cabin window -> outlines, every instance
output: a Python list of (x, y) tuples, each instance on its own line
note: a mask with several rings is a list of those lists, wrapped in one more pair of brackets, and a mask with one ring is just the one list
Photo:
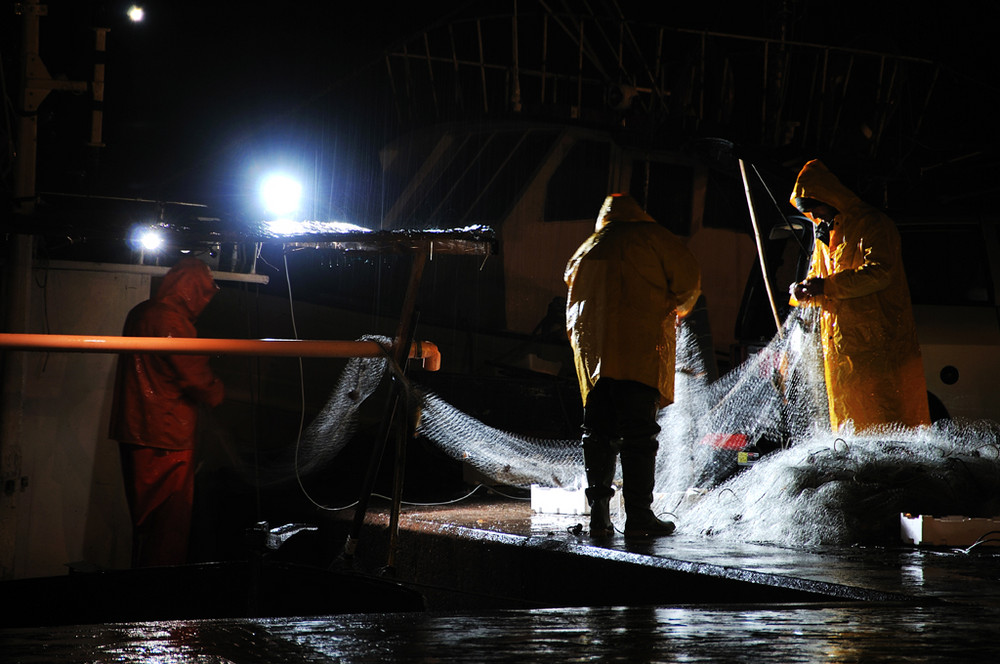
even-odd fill
[(426, 228), (449, 228), (475, 224), (500, 225), (556, 139), (555, 132), (523, 132), (478, 133), (466, 135), (457, 140), (455, 146), (435, 164), (435, 168), (421, 180), (417, 196), (410, 202), (409, 209), (397, 215), (405, 224)]
[(689, 166), (655, 161), (635, 160), (632, 165), (632, 172), (629, 192), (656, 221), (678, 235), (686, 236), (691, 233), (691, 203), (693, 188), (693, 171)]
[(486, 223), (498, 226), (510, 213), (511, 209), (522, 195), (530, 179), (534, 176), (543, 160), (551, 150), (558, 136), (555, 132), (541, 131), (529, 131), (522, 134), (501, 134), (490, 150), (483, 154), (481, 170), (476, 176), (477, 189), (470, 191), (468, 210), (461, 223)]
[(610, 146), (607, 142), (584, 140), (574, 144), (549, 181), (546, 193), (544, 216), (545, 221), (571, 221), (596, 218), (605, 198), (611, 192), (607, 191), (609, 178)]
[[(742, 181), (739, 176), (724, 175), (713, 169), (709, 169), (707, 173), (704, 214), (702, 222), (703, 227), (708, 228), (727, 230), (750, 234), (752, 229), (747, 206), (746, 196)], [(770, 212), (760, 211), (761, 216), (767, 214), (769, 219), (773, 218)], [(766, 228), (772, 221), (762, 221), (762, 225)]]

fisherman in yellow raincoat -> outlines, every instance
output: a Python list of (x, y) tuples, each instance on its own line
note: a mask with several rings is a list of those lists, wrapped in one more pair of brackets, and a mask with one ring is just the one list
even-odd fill
[(909, 427), (930, 424), (926, 387), (909, 292), (902, 262), (900, 237), (892, 220), (847, 189), (819, 160), (811, 160), (800, 170), (790, 201), (816, 224), (816, 243), (806, 280), (792, 285), (792, 304), (818, 306), (820, 310), (823, 356), (832, 430), (841, 431), (851, 421), (856, 433), (895, 423)]
[(564, 276), (568, 288), (567, 331), (574, 353), (577, 374), (584, 406), (583, 447), (588, 485), (586, 492), (591, 508), (590, 533), (594, 538), (614, 535), (609, 509), (617, 456), (620, 452), (626, 515), (625, 537), (669, 536), (675, 524), (656, 518), (651, 509), (658, 442), (657, 410), (673, 402), (676, 335), (676, 319), (690, 312), (700, 293), (700, 270), (694, 257), (679, 238), (656, 222), (627, 194), (608, 195), (598, 216), (595, 232), (579, 247), (567, 265)]

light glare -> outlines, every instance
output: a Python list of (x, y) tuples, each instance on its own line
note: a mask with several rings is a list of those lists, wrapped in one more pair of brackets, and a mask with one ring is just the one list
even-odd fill
[(299, 182), (287, 176), (281, 175), (274, 175), (269, 177), (262, 183), (261, 192), (264, 205), (267, 211), (275, 215), (281, 216), (288, 215), (298, 210), (302, 191), (302, 187)]
[(136, 22), (134, 23), (142, 22), (144, 18), (144, 10), (141, 6), (135, 5), (131, 5), (127, 11), (127, 15), (131, 21)]
[(144, 232), (139, 239), (141, 246), (146, 250), (155, 251), (162, 247), (163, 243), (163, 237), (155, 231), (150, 230)]
[(367, 228), (346, 222), (331, 221), (327, 222), (313, 221), (296, 221), (288, 219), (278, 219), (264, 222), (266, 228), (275, 235), (288, 236), (316, 234), (347, 233), (370, 232)]
[(301, 230), (301, 224), (290, 220), (284, 219), (286, 220), (276, 220), (264, 222), (269, 231), (277, 235), (289, 236), (294, 235)]

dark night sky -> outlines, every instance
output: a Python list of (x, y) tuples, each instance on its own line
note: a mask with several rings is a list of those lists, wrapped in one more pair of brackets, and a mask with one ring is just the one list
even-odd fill
[[(147, 20), (135, 26), (123, 18), (127, 3), (50, 0), (48, 16), (42, 19), (42, 54), (53, 76), (88, 78), (92, 43), (88, 26), (96, 22), (109, 26), (104, 147), (97, 163), (72, 141), (87, 132), (87, 99), (51, 95), (42, 118), (39, 188), (74, 189), (119, 196), (182, 200), (217, 198), (223, 205), (235, 205), (249, 187), (249, 174), (292, 153), (324, 170), (368, 167), (378, 146), (372, 145), (368, 156), (353, 151), (355, 163), (331, 164), (329, 146), (365, 145), (368, 137), (338, 124), (353, 90), (350, 76), (378, 58), (384, 47), (468, 5), (509, 11), (513, 2), (422, 2), (401, 6), (395, 2), (339, 3), (311, 0), (288, 3), (235, 3), (214, 1), (154, 0), (145, 3)], [(679, 2), (620, 1), (625, 17), (671, 25), (776, 37), (783, 9), (788, 8), (797, 19), (786, 24), (791, 39), (880, 50), (940, 60), (967, 84), (955, 103), (966, 121), (962, 140), (975, 140), (981, 123), (984, 138), (995, 141), (990, 100), (998, 98), (995, 72), (1000, 65), (990, 35), (993, 0), (913, 1), (802, 0), (704, 1), (687, 8)], [(550, 7), (581, 6), (586, 3), (551, 1)], [(4, 66), (10, 71), (14, 54), (4, 51)]]
[[(77, 80), (89, 78), (93, 37), (87, 28), (94, 20), (111, 27), (108, 40), (103, 148), (97, 169), (80, 153), (71, 165), (86, 164), (101, 174), (83, 185), (79, 169), (67, 169), (67, 145), (87, 133), (88, 100), (70, 95), (49, 95), (42, 120), (39, 186), (98, 188), (100, 193), (158, 199), (189, 200), (234, 187), (228, 175), (238, 163), (256, 159), (267, 164), (297, 143), (316, 140), (325, 132), (330, 132), (331, 90), (352, 70), (377, 58), (384, 43), (396, 40), (428, 18), (391, 10), (391, 2), (339, 3), (308, 1), (282, 5), (249, 3), (204, 2), (153, 0), (145, 3), (146, 21), (135, 26), (124, 18), (125, 3), (90, 3), (54, 0), (42, 22), (42, 54), (51, 74)], [(396, 15), (392, 24), (380, 24), (372, 18), (385, 15)], [(426, 8), (454, 3), (420, 3)]]

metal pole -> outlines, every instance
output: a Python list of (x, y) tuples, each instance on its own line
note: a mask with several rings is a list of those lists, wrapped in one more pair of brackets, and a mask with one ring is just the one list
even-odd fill
[[(397, 377), (396, 382), (394, 409), (390, 416), (390, 423), (395, 422), (396, 452), (393, 485), (393, 497), (390, 515), (390, 538), (387, 559), (387, 568), (391, 573), (395, 567), (395, 555), (399, 541), (399, 522), (401, 514), (402, 496), (404, 481), (407, 444), (412, 435), (411, 425), (409, 395), (401, 377)], [(427, 252), (414, 255), (409, 284), (396, 338), (397, 345), (410, 343), (414, 334), (416, 323), (416, 300), (428, 256)]]
[(783, 338), (782, 327), (768, 276), (763, 246), (758, 223), (756, 216), (744, 160), (740, 157), (739, 164), (755, 238), (762, 276), (779, 338)]
[[(381, 422), (353, 519), (351, 528), (344, 546), (343, 555), (346, 562), (350, 565), (363, 528), (368, 506), (377, 478), (388, 437), (392, 432), (393, 421), (397, 413), (402, 385), (394, 375), (386, 406), (386, 413)], [(397, 331), (393, 361), (402, 366), (398, 351), (401, 345), (412, 339), (412, 331), (417, 297), (424, 267), (427, 259), (427, 254), (422, 252), (414, 255), (410, 278)], [(402, 460), (398, 458), (393, 482), (401, 489), (402, 474), (400, 464)], [(398, 511), (394, 498), (391, 531), (398, 526)], [(390, 550), (396, 545), (396, 535), (390, 531)], [(390, 568), (393, 557), (390, 552)]]
[[(26, 357), (20, 353), (5, 353), (0, 364), (0, 486), (0, 533), (6, 534), (0, 538), (0, 579), (11, 579), (14, 573), (16, 536), (19, 514), (18, 485), (26, 479), (22, 474), (22, 428)], [(17, 147), (14, 174), (14, 211), (27, 215), (34, 213), (35, 202), (38, 106), (50, 90), (37, 85), (48, 77), (39, 54), (39, 22), (46, 9), (35, 0), (28, 0), (19, 6), (22, 17), (22, 40), (20, 54), (21, 85), (18, 97)], [(31, 298), (31, 275), (33, 256), (33, 235), (11, 236), (6, 246), (2, 285), (3, 302), (1, 306), (4, 329), (21, 332), (28, 329)]]
[(108, 28), (95, 28), (95, 60), (92, 87), (92, 97), (91, 138), (88, 144), (92, 147), (99, 148), (104, 147), (102, 136), (103, 112), (105, 81), (105, 75), (106, 45)]

